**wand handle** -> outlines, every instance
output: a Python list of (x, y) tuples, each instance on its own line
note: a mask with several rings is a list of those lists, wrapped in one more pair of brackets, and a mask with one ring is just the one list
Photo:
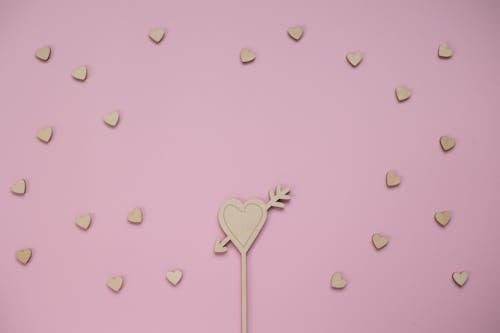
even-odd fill
[(247, 270), (246, 253), (242, 253), (241, 256), (241, 332), (243, 333), (247, 333)]

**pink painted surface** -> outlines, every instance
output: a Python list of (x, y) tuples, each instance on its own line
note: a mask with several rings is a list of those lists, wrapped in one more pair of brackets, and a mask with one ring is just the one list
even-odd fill
[[(163, 1), (2, 1), (0, 5), (0, 149), (2, 160), (0, 179), (1, 230), (0, 235), (0, 332), (239, 332), (239, 256), (233, 246), (223, 257), (212, 254), (214, 240), (223, 236), (216, 219), (218, 207), (229, 197), (264, 198), (272, 184), (291, 184), (294, 198), (283, 212), (273, 211), (249, 255), (249, 332), (499, 332), (500, 164), (500, 110), (498, 106), (500, 6), (498, 1)], [(333, 271), (342, 271), (350, 283), (344, 291), (331, 290), (328, 282)], [(402, 175), (402, 186), (392, 191), (384, 186), (384, 173), (393, 168)], [(369, 242), (372, 232), (388, 233), (392, 242), (378, 253)], [(392, 90), (398, 83), (412, 88), (413, 96), (407, 103), (397, 104)], [(106, 278), (118, 274), (125, 276), (125, 286), (118, 295), (105, 288)], [(91, 211), (95, 220), (87, 233), (75, 227), (74, 216)], [(175, 289), (165, 281), (165, 271), (178, 267), (184, 269), (184, 279)], [(28, 178), (28, 193), (23, 197), (12, 196), (8, 187), (20, 177)], [(135, 206), (143, 206), (145, 219), (142, 225), (128, 225), (125, 215)], [(443, 209), (453, 211), (452, 221), (444, 230), (433, 221), (433, 212)], [(457, 138), (457, 147), (446, 155), (439, 150), (438, 137), (447, 134)], [(100, 121), (104, 114), (119, 109), (122, 117), (117, 129), (109, 129)], [(307, 32), (298, 44), (285, 35), (288, 25), (303, 24)], [(14, 259), (16, 249), (32, 246), (35, 255), (26, 267)], [(255, 62), (245, 67), (238, 62), (238, 51), (247, 46), (258, 54)], [(167, 28), (166, 39), (157, 46), (148, 39), (147, 32), (158, 25)], [(343, 57), (350, 50), (364, 51), (363, 64), (353, 70)], [(36, 141), (36, 129), (51, 125), (56, 131), (49, 145)], [(71, 70), (84, 63), (90, 68), (87, 82), (81, 84), (70, 77)], [(461, 290), (450, 279), (454, 270), (469, 270), (470, 280)], [(435, 50), (442, 40), (456, 51), (451, 60), (438, 60)], [(47, 43), (54, 49), (48, 64), (34, 58), (34, 50)]]

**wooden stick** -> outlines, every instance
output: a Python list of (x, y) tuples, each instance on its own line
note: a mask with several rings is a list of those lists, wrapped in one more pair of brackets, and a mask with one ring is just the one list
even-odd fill
[(241, 329), (242, 333), (247, 333), (247, 270), (246, 253), (242, 253), (241, 256)]

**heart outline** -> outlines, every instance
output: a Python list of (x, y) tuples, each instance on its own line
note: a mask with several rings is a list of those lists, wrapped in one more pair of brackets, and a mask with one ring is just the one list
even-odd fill
[[(230, 236), (232, 242), (242, 255), (247, 253), (262, 229), (267, 219), (267, 208), (265, 203), (258, 199), (251, 199), (244, 202), (237, 199), (229, 199), (219, 208), (218, 216), (219, 224), (227, 236)], [(255, 225), (249, 226), (243, 226), (243, 229), (236, 230), (231, 224), (238, 223), (243, 223), (244, 220), (240, 219), (228, 221), (227, 210), (231, 207), (236, 208), (241, 213), (245, 213), (249, 206), (254, 206), (260, 209), (261, 213), (258, 219), (255, 223)], [(242, 233), (250, 233), (247, 235), (242, 235)]]

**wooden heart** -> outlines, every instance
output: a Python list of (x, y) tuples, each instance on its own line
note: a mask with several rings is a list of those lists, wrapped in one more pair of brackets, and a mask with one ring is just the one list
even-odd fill
[(445, 226), (450, 222), (451, 218), (451, 212), (449, 211), (440, 211), (442, 212), (437, 212), (434, 214), (434, 218), (437, 223), (444, 227)]
[(53, 133), (53, 129), (50, 127), (46, 127), (41, 129), (40, 128), (37, 132), (37, 135), (38, 139), (46, 143), (48, 143), (51, 139)]
[(452, 274), (452, 278), (457, 285), (461, 287), (467, 282), (468, 278), (468, 272), (463, 271), (461, 272), (455, 272)]
[(24, 249), (23, 249), (16, 251), (16, 259), (21, 263), (24, 265), (26, 265), (30, 260), (32, 255), (32, 251), (30, 248), (26, 248)]
[(386, 236), (376, 233), (372, 235), (372, 242), (376, 249), (379, 250), (383, 248), (388, 244), (389, 240)]
[(26, 183), (25, 179), (20, 179), (17, 181), (12, 185), (11, 185), (10, 189), (12, 193), (20, 195), (24, 195), (26, 191)]
[(119, 113), (115, 111), (105, 115), (103, 118), (104, 123), (111, 127), (115, 127), (117, 124), (119, 120)]
[(157, 28), (150, 31), (149, 34), (150, 39), (154, 41), (156, 43), (160, 43), (163, 39), (165, 35), (165, 29), (161, 28)]
[(75, 224), (80, 228), (84, 230), (86, 230), (90, 227), (92, 219), (90, 214), (85, 214), (87, 215), (78, 216), (75, 221)]
[(438, 56), (441, 58), (449, 58), (453, 56), (454, 52), (446, 43), (442, 43), (439, 45), (438, 52)]
[(175, 286), (179, 283), (182, 278), (183, 273), (179, 270), (173, 270), (175, 271), (170, 271), (166, 273), (166, 278), (171, 284)]
[(81, 81), (85, 81), (87, 76), (87, 70), (86, 66), (80, 66), (72, 72), (72, 77), (77, 80)]
[(248, 63), (254, 61), (256, 58), (256, 54), (250, 50), (246, 48), (242, 48), (240, 52), (240, 59), (242, 63)]
[(123, 285), (123, 277), (121, 276), (114, 276), (116, 277), (112, 277), (106, 281), (108, 282), (106, 283), (109, 288), (115, 292), (119, 292), (121, 289)]
[(354, 67), (358, 66), (361, 62), (363, 60), (363, 56), (361, 52), (348, 52), (346, 56), (347, 61)]
[(399, 86), (395, 88), (395, 90), (396, 96), (398, 101), (401, 102), (408, 100), (411, 96), (411, 91), (401, 86)]
[(387, 187), (397, 187), (399, 184), (400, 186), (401, 181), (400, 177), (393, 171), (391, 170), (386, 173), (386, 183)]
[(347, 281), (343, 278), (341, 273), (340, 272), (336, 272), (332, 275), (331, 280), (331, 287), (335, 289), (343, 289), (347, 285)]
[(446, 152), (454, 148), (456, 143), (454, 138), (446, 136), (441, 136), (439, 142), (440, 140), (440, 143), (442, 150)]
[(51, 53), (51, 48), (48, 46), (44, 46), (36, 50), (35, 56), (39, 59), (43, 61), (47, 61), (50, 57)]
[(226, 201), (219, 210), (218, 216), (219, 224), (227, 236), (229, 236), (234, 245), (237, 247), (241, 254), (246, 254), (246, 253), (252, 245), (262, 228), (267, 218), (267, 209), (265, 204), (259, 199), (252, 199), (245, 202), (244, 203), (236, 199), (231, 199)]
[(141, 223), (143, 219), (143, 216), (141, 208), (135, 208), (128, 214), (127, 218), (128, 222), (132, 223), (137, 224)]
[(295, 40), (297, 41), (301, 39), (302, 35), (303, 37), (304, 30), (302, 26), (292, 26), (294, 27), (289, 27), (287, 31), (289, 36)]

